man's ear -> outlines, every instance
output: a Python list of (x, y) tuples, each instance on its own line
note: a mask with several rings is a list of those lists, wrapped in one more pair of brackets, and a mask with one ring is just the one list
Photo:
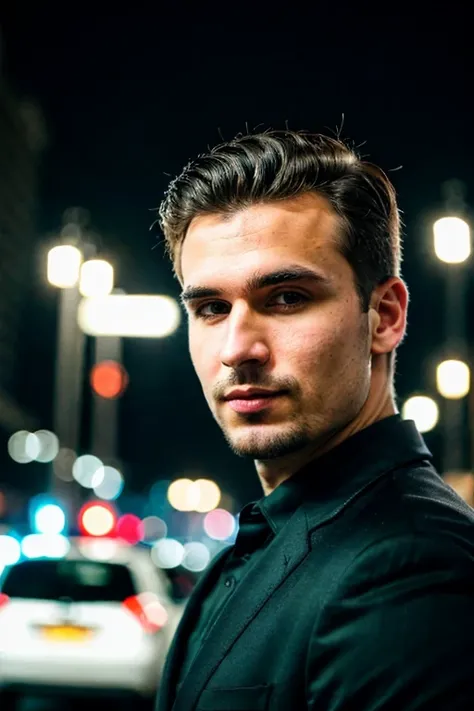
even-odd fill
[(405, 335), (408, 300), (408, 291), (404, 282), (399, 277), (392, 277), (374, 289), (371, 300), (369, 315), (372, 341), (371, 346), (371, 354), (380, 354), (389, 353), (395, 350)]

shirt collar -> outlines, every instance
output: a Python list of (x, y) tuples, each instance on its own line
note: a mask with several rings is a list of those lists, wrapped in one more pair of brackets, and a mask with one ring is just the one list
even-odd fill
[(397, 414), (379, 421), (356, 433), (325, 454), (309, 463), (280, 485), (270, 494), (257, 501), (247, 505), (242, 511), (243, 521), (253, 511), (253, 516), (263, 515), (275, 535), (280, 531), (301, 503), (310, 499), (312, 505), (320, 516), (327, 515), (329, 511), (342, 505), (354, 494), (381, 474), (410, 461), (415, 460), (431, 459), (432, 455), (412, 421), (404, 420)]

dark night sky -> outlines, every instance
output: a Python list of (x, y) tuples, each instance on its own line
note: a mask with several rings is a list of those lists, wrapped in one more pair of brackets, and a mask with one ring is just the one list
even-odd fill
[[(429, 218), (440, 206), (442, 182), (455, 177), (466, 182), (471, 208), (474, 204), (472, 81), (468, 11), (450, 2), (442, 16), (399, 14), (393, 8), (376, 17), (362, 2), (346, 8), (338, 2), (333, 9), (291, 16), (288, 12), (257, 18), (248, 5), (204, 17), (182, 5), (151, 14), (129, 13), (112, 17), (80, 14), (54, 15), (36, 11), (4, 13), (4, 73), (17, 94), (35, 97), (43, 109), (49, 137), (41, 172), (39, 230), (42, 236), (60, 226), (62, 213), (71, 204), (89, 209), (94, 226), (102, 235), (104, 252), (115, 261), (118, 286), (132, 292), (179, 293), (161, 247), (151, 250), (157, 237), (148, 231), (154, 215), (149, 210), (160, 203), (169, 175), (175, 175), (189, 158), (219, 140), (256, 126), (334, 130), (345, 114), (343, 136), (363, 145), (362, 151), (389, 172), (396, 186), (405, 220), (405, 275), (412, 297), (408, 337), (400, 352), (397, 386), (401, 398), (420, 388), (434, 391), (433, 373), (427, 366), (442, 343), (442, 273), (431, 257)], [(121, 404), (121, 453), (130, 487), (142, 491), (155, 479), (174, 477), (190, 468), (214, 477), (241, 502), (261, 494), (252, 466), (232, 456), (205, 406), (187, 354), (185, 322), (177, 334), (163, 341), (127, 341), (124, 360), (130, 375), (130, 387)], [(38, 365), (24, 378), (26, 396), (48, 420), (54, 340), (55, 299), (40, 275), (38, 266), (31, 296), (35, 303), (31, 329)], [(426, 440), (439, 455), (439, 438), (429, 433)]]

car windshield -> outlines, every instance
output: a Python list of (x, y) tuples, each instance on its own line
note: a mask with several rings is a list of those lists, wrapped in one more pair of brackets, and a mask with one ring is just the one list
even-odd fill
[(10, 598), (50, 600), (68, 599), (79, 602), (120, 602), (137, 593), (129, 571), (125, 565), (89, 561), (59, 560), (39, 560), (35, 561), (25, 561), (12, 567), (6, 577), (1, 591)]

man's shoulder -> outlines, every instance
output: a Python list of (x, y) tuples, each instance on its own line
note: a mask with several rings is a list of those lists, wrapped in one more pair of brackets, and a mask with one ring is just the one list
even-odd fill
[(391, 515), (397, 520), (404, 524), (405, 528), (422, 533), (434, 531), (450, 530), (454, 527), (465, 527), (474, 535), (474, 510), (446, 483), (435, 469), (427, 463), (402, 467), (387, 475), (386, 479), (381, 482), (382, 486), (379, 492), (374, 491), (371, 503), (384, 511), (387, 516)]
[(336, 575), (365, 551), (370, 555), (381, 547), (385, 550), (387, 546), (403, 558), (417, 557), (422, 551), (443, 549), (447, 556), (464, 558), (470, 565), (474, 563), (474, 510), (461, 499), (428, 462), (421, 461), (384, 473), (358, 490), (356, 495), (345, 499), (344, 505), (333, 510), (330, 516), (319, 516), (317, 503), (313, 501), (305, 503), (313, 556), (320, 570), (323, 561)]
[(402, 547), (409, 542), (420, 541), (424, 545), (429, 541), (443, 549), (468, 553), (474, 559), (474, 510), (464, 502), (428, 462), (399, 468), (383, 477), (362, 497), (354, 514), (359, 517), (361, 531), (366, 533), (360, 539), (361, 546), (368, 547), (382, 540), (397, 539)]

